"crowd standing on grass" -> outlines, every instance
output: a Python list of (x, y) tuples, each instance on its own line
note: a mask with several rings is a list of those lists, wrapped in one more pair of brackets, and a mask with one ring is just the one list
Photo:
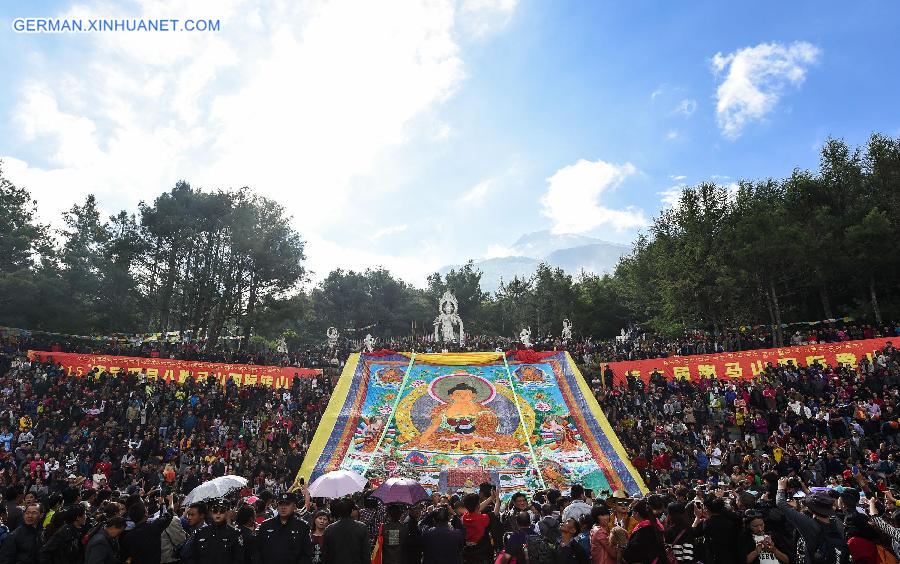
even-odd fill
[[(0, 483), (4, 501), (0, 508), (0, 564), (43, 562), (105, 563), (122, 562), (298, 562), (321, 563), (371, 562), (414, 564), (513, 562), (771, 564), (778, 562), (895, 564), (900, 535), (895, 493), (900, 485), (900, 352), (890, 344), (854, 365), (772, 366), (753, 381), (671, 380), (656, 372), (645, 382), (627, 375), (619, 385), (610, 372), (588, 371), (589, 382), (649, 490), (640, 500), (620, 491), (591, 492), (574, 483), (568, 491), (521, 492), (502, 504), (492, 484), (482, 484), (478, 491), (438, 495), (417, 506), (384, 506), (366, 494), (339, 500), (312, 500), (288, 491), (332, 389), (331, 378), (295, 379), (289, 390), (195, 382), (167, 383), (137, 374), (114, 376), (98, 371), (81, 378), (67, 376), (59, 367), (28, 361), (16, 351), (0, 355)], [(229, 473), (248, 477), (248, 487), (233, 498), (181, 506), (180, 498), (202, 482)]]

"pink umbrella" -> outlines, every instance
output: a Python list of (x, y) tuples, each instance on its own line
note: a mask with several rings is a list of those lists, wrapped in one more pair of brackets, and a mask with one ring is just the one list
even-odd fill
[(373, 491), (372, 496), (377, 498), (386, 503), (401, 503), (410, 505), (430, 499), (430, 497), (420, 483), (415, 480), (407, 478), (390, 478)]
[(367, 480), (356, 472), (344, 470), (336, 470), (320, 476), (310, 484), (308, 490), (311, 497), (333, 498), (337, 498), (354, 493), (361, 492), (365, 487)]

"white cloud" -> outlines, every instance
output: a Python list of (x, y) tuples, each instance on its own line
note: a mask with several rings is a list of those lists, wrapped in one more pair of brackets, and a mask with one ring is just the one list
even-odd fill
[(360, 271), (370, 268), (384, 267), (403, 280), (421, 287), (425, 285), (427, 275), (458, 258), (449, 256), (443, 247), (424, 240), (415, 254), (402, 255), (379, 251), (369, 251), (341, 244), (322, 238), (312, 233), (308, 241), (308, 258), (305, 265), (311, 273), (311, 281), (315, 283), (325, 278), (330, 271), (338, 267)]
[(653, 91), (650, 96), (651, 101), (653, 101), (657, 98), (662, 95), (666, 92), (667, 85), (666, 84), (662, 84)]
[(674, 208), (678, 207), (682, 192), (688, 185), (685, 181), (687, 177), (684, 175), (670, 175), (668, 177), (676, 183), (667, 189), (656, 193), (660, 197), (663, 207)]
[(432, 139), (436, 141), (443, 141), (448, 139), (452, 137), (455, 133), (455, 131), (451, 125), (447, 123), (441, 122), (436, 124), (431, 136)]
[(471, 205), (478, 205), (483, 203), (493, 182), (491, 179), (487, 179), (478, 183), (459, 198), (460, 203)]
[[(438, 118), (438, 108), (462, 86), (465, 76), (460, 44), (472, 16), (485, 34), (505, 24), (517, 7), (514, 1), (459, 3), (455, 0), (407, 0), (387, 3), (346, 0), (272, 3), (262, 0), (140, 0), (123, 4), (87, 0), (59, 15), (67, 17), (208, 17), (221, 19), (220, 33), (113, 33), (73, 36), (80, 53), (74, 62), (51, 51), (32, 53), (34, 61), (23, 83), (9, 85), (17, 99), (14, 111), (20, 136), (7, 144), (23, 151), (0, 156), (11, 179), (33, 191), (44, 220), (58, 220), (59, 213), (92, 192), (107, 211), (129, 208), (172, 187), (179, 178), (206, 188), (249, 186), (285, 205), (303, 236), (309, 239), (308, 254), (328, 260), (328, 244), (315, 235), (335, 230), (335, 223), (358, 224), (368, 211), (352, 204), (362, 191), (373, 198), (397, 187), (366, 179), (384, 172), (397, 148), (415, 141), (415, 137), (445, 139), (454, 135), (453, 128)], [(434, 125), (426, 130), (419, 125), (423, 119)], [(41, 156), (40, 160), (23, 157), (29, 153)], [(362, 246), (374, 239), (359, 237)]]
[(97, 145), (96, 134), (96, 127), (93, 121), (84, 117), (68, 114), (60, 110), (57, 100), (49, 89), (33, 82), (24, 88), (19, 116), (17, 120), (21, 126), (25, 139), (31, 141), (46, 141), (52, 148), (49, 156), (64, 166), (76, 166), (95, 163), (103, 157), (102, 152)]
[(399, 224), (401, 225), (390, 226), (382, 228), (376, 231), (370, 235), (369, 239), (373, 241), (379, 240), (386, 236), (392, 235), (405, 232), (408, 228), (408, 225), (404, 224)]
[(605, 162), (601, 160), (591, 161), (582, 159), (574, 164), (561, 168), (547, 179), (548, 185), (547, 191), (541, 200), (543, 214), (553, 221), (552, 234), (573, 233), (584, 233), (601, 226), (608, 226), (618, 231), (643, 227), (648, 224), (647, 220), (642, 210), (631, 207), (623, 209), (611, 209), (602, 205), (600, 200), (604, 192), (614, 189), (626, 178), (634, 174), (637, 169), (630, 163), (619, 165)]
[(679, 102), (674, 111), (684, 116), (688, 117), (694, 113), (697, 108), (697, 104), (696, 100), (690, 99), (684, 99)]
[(665, 207), (675, 208), (679, 203), (682, 191), (685, 186), (684, 184), (678, 184), (680, 185), (673, 186), (666, 190), (657, 193)]
[(505, 28), (511, 19), (517, 5), (517, 0), (462, 0), (459, 15), (462, 27), (469, 34), (477, 38), (483, 38)]
[(483, 257), (484, 259), (499, 258), (513, 256), (519, 256), (521, 253), (516, 252), (513, 248), (497, 244), (491, 244), (488, 248)]
[(712, 58), (712, 66), (715, 73), (724, 77), (716, 92), (717, 103), (716, 112), (718, 122), (724, 136), (734, 139), (738, 137), (748, 123), (762, 119), (774, 109), (788, 87), (798, 87), (803, 83), (808, 68), (819, 60), (821, 49), (807, 42), (795, 42), (787, 46), (774, 42), (743, 48), (724, 56), (720, 51)]
[(680, 135), (676, 130), (671, 130), (666, 133), (666, 136), (665, 136), (667, 140), (672, 141), (677, 139), (681, 136)]

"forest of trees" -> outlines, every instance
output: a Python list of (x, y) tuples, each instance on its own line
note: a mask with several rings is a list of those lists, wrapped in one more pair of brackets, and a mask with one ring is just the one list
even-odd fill
[(134, 211), (103, 218), (93, 195), (66, 211), (59, 228), (41, 224), (29, 192), (0, 175), (0, 325), (81, 335), (185, 330), (213, 345), (223, 336), (286, 338), (295, 346), (322, 341), (326, 327), (336, 326), (350, 338), (368, 333), (382, 337), (429, 333), (440, 295), (449, 287), (456, 295), (469, 333), (513, 336), (525, 325), (537, 334), (558, 333), (563, 318), (571, 318), (578, 334), (606, 339), (630, 323), (673, 336), (694, 328), (717, 331), (742, 325), (766, 325), (849, 316), (882, 324), (900, 315), (900, 253), (894, 243), (900, 235), (900, 140), (876, 134), (860, 149), (831, 138), (823, 145), (819, 171), (795, 170), (788, 178), (741, 181), (736, 188), (707, 183), (684, 188), (676, 205), (662, 211), (636, 241), (633, 254), (623, 257), (613, 275), (571, 275), (542, 264), (529, 279), (512, 278), (491, 296), (480, 289), (480, 273), (471, 265), (428, 277), (426, 288), (417, 288), (393, 276), (387, 269), (335, 270), (313, 287), (308, 287), (302, 235), (291, 228), (291, 219), (282, 206), (247, 189), (200, 191), (183, 182)]
[(647, 233), (639, 237), (633, 254), (619, 262), (613, 282), (628, 314), (667, 334), (691, 327), (718, 329), (746, 324), (767, 324), (779, 328), (783, 323), (849, 316), (879, 324), (893, 320), (900, 310), (898, 270), (900, 253), (895, 243), (900, 235), (900, 140), (873, 134), (864, 148), (852, 148), (840, 140), (829, 139), (822, 147), (818, 173), (796, 170), (788, 178), (741, 181), (734, 193), (713, 184), (702, 184), (684, 190), (675, 208), (660, 213)]

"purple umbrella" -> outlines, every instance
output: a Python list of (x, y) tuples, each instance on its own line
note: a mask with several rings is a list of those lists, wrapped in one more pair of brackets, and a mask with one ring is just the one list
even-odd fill
[(420, 483), (412, 479), (406, 478), (389, 478), (376, 489), (371, 495), (381, 500), (385, 503), (401, 503), (410, 505), (430, 499), (430, 497)]

